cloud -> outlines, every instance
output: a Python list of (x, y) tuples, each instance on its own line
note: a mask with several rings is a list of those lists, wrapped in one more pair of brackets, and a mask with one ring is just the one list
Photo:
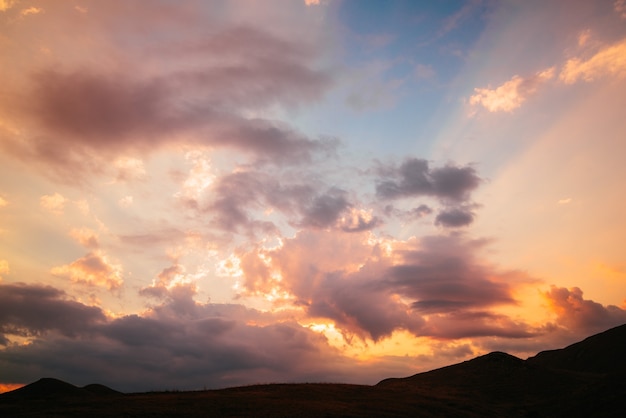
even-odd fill
[(530, 96), (536, 92), (540, 86), (554, 77), (556, 68), (552, 67), (539, 72), (532, 76), (524, 78), (517, 75), (513, 76), (510, 80), (499, 86), (494, 89), (486, 88), (474, 88), (475, 94), (470, 97), (469, 101), (470, 105), (481, 105), (490, 112), (496, 112), (500, 111), (511, 112), (515, 109), (520, 107), (523, 102)]
[(563, 67), (559, 75), (559, 80), (567, 84), (573, 84), (580, 80), (587, 82), (593, 81), (599, 78), (609, 76), (622, 77), (626, 75), (626, 38), (612, 45), (606, 46), (601, 49), (591, 57), (587, 59), (582, 59), (577, 57), (568, 60)]
[(376, 184), (376, 193), (379, 198), (392, 199), (415, 196), (431, 196), (446, 200), (459, 202), (469, 199), (470, 192), (477, 188), (481, 181), (474, 168), (469, 166), (459, 167), (449, 164), (443, 167), (430, 168), (427, 160), (412, 158), (406, 160), (398, 167), (386, 167), (380, 170), (382, 177)]
[(96, 381), (123, 391), (146, 391), (150, 390), (216, 388), (264, 382), (321, 381), (353, 381), (366, 378), (373, 383), (384, 376), (371, 367), (367, 370), (359, 369), (356, 362), (344, 357), (330, 346), (322, 335), (277, 314), (263, 313), (240, 305), (226, 304), (202, 304), (191, 299), (194, 293), (183, 286), (172, 290), (171, 298), (139, 315), (134, 314), (108, 319), (98, 307), (91, 307), (66, 299), (64, 293), (55, 288), (23, 285), (0, 285), (0, 329), (5, 336), (23, 335), (31, 337), (30, 343), (20, 345), (8, 344), (0, 351), (0, 366), (6, 381), (27, 383), (47, 374), (81, 385)]
[(94, 231), (88, 228), (72, 228), (69, 235), (73, 238), (79, 243), (86, 248), (95, 249), (99, 248), (98, 234)]
[(304, 308), (309, 317), (331, 319), (337, 328), (347, 335), (356, 335), (363, 339), (370, 338), (376, 341), (391, 335), (396, 331), (405, 330), (417, 336), (452, 338), (456, 335), (473, 336), (493, 335), (523, 337), (531, 335), (533, 330), (526, 325), (486, 311), (490, 307), (516, 304), (513, 294), (514, 283), (528, 279), (521, 273), (501, 271), (480, 261), (476, 255), (486, 242), (468, 240), (459, 235), (425, 237), (419, 241), (381, 244), (363, 240), (358, 234), (337, 235), (329, 231), (302, 231), (291, 239), (284, 239), (281, 246), (272, 250), (259, 249), (239, 255), (244, 289), (250, 294), (284, 294), (281, 304), (289, 303)]
[(347, 193), (343, 190), (335, 188), (331, 188), (325, 193), (314, 197), (310, 205), (304, 209), (303, 217), (301, 221), (301, 225), (310, 227), (321, 228), (325, 228), (334, 225), (344, 211), (348, 209), (350, 205), (346, 197)]
[(585, 335), (596, 333), (612, 327), (626, 323), (626, 311), (616, 306), (611, 305), (605, 306), (592, 300), (584, 299), (582, 289), (575, 287), (569, 289), (560, 287), (552, 286), (549, 291), (542, 293), (548, 305), (549, 309), (556, 315), (557, 324), (563, 326), (572, 331)]
[(307, 6), (320, 5), (320, 0), (304, 0), (305, 5)]
[(371, 230), (378, 226), (382, 223), (381, 219), (375, 216), (372, 216), (371, 211), (360, 210), (352, 207), (346, 215), (342, 216), (339, 221), (340, 227), (344, 232), (359, 232)]
[(14, 6), (18, 2), (15, 0), (0, 0), (0, 11), (3, 12), (7, 11), (8, 10)]
[(124, 182), (136, 180), (144, 180), (147, 175), (143, 160), (137, 158), (125, 157), (120, 157), (114, 161), (114, 165), (117, 170), (116, 181), (120, 182)]
[(446, 227), (461, 227), (470, 225), (474, 219), (474, 213), (469, 209), (465, 207), (454, 207), (445, 209), (439, 212), (435, 219), (435, 224), (440, 225)]
[[(319, 66), (319, 51), (305, 41), (281, 37), (251, 26), (235, 26), (210, 30), (183, 44), (177, 42), (165, 43), (158, 51), (148, 50), (146, 54), (157, 54), (179, 64), (155, 71), (138, 61), (133, 71), (110, 70), (105, 67), (95, 68), (91, 65), (43, 68), (24, 77), (24, 88), (13, 91), (10, 85), (3, 86), (3, 96), (12, 99), (0, 101), (0, 109), (16, 124), (29, 127), (16, 135), (1, 138), (4, 150), (27, 160), (39, 162), (45, 171), (69, 182), (81, 181), (86, 176), (76, 176), (76, 172), (87, 171), (100, 174), (115, 169), (118, 180), (129, 180), (142, 176), (141, 165), (127, 155), (148, 155), (165, 147), (191, 145), (207, 149), (217, 147), (243, 152), (255, 162), (267, 164), (290, 164), (310, 161), (317, 154), (325, 155), (333, 152), (338, 142), (331, 138), (310, 138), (286, 124), (263, 116), (276, 107), (292, 108), (321, 98), (332, 82), (331, 74)], [(118, 162), (110, 167), (110, 160)]]
[(101, 250), (95, 250), (69, 264), (55, 267), (51, 269), (51, 273), (56, 276), (67, 278), (76, 283), (86, 284), (92, 286), (103, 286), (111, 290), (119, 289), (123, 283), (122, 272), (121, 266), (111, 263), (106, 255)]
[(615, 12), (619, 14), (619, 15), (622, 19), (626, 19), (626, 0), (615, 0), (614, 4), (614, 8)]
[(45, 11), (41, 8), (31, 6), (31, 7), (24, 9), (21, 10), (20, 14), (21, 16), (25, 16), (43, 13)]
[(0, 282), (2, 279), (2, 275), (8, 274), (10, 271), (8, 260), (0, 259)]
[(50, 212), (56, 215), (60, 215), (63, 214), (65, 203), (68, 201), (65, 197), (58, 193), (54, 193), (53, 195), (45, 195), (40, 198), (40, 206)]
[(90, 332), (98, 325), (106, 321), (106, 316), (99, 308), (87, 306), (69, 299), (63, 291), (47, 286), (18, 283), (11, 284), (0, 284), (0, 344), (7, 345), (9, 336), (31, 337), (38, 336), (47, 331), (56, 331), (66, 336), (73, 336)]
[(8, 206), (9, 203), (8, 200), (7, 200), (1, 196), (0, 197), (0, 208), (2, 208)]

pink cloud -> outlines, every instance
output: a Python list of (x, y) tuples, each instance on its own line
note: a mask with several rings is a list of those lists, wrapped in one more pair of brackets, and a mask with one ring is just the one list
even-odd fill
[[(417, 336), (433, 336), (445, 338), (492, 335), (515, 337), (527, 337), (533, 334), (532, 328), (522, 323), (516, 323), (504, 316), (490, 313), (485, 309), (496, 306), (517, 304), (512, 295), (516, 280), (527, 281), (523, 274), (503, 272), (481, 262), (477, 255), (484, 243), (477, 241), (469, 241), (459, 235), (444, 237), (427, 237), (412, 243), (394, 243), (387, 249), (380, 244), (366, 242), (362, 234), (349, 234), (339, 235), (325, 231), (304, 231), (291, 239), (284, 239), (282, 246), (273, 250), (258, 250), (240, 254), (245, 290), (253, 294), (264, 295), (277, 289), (290, 296), (280, 302), (304, 308), (308, 316), (331, 319), (343, 333), (376, 340), (389, 336), (396, 330), (406, 330)], [(466, 334), (459, 331), (462, 327)]]
[(569, 289), (552, 286), (550, 290), (542, 294), (548, 303), (550, 309), (556, 316), (557, 324), (562, 326), (573, 332), (583, 335), (595, 333), (626, 322), (626, 311), (616, 306), (611, 305), (605, 306), (592, 300), (584, 299), (582, 290), (577, 287), (574, 287)]

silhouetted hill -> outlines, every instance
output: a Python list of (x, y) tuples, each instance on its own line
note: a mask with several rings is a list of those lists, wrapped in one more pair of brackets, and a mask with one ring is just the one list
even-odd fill
[(108, 387), (104, 385), (98, 384), (90, 384), (85, 386), (82, 388), (90, 393), (100, 396), (117, 395), (123, 394), (122, 393)]
[(611, 373), (626, 372), (626, 324), (625, 324), (587, 338), (579, 342), (562, 349), (543, 351), (527, 360), (530, 364), (543, 366), (548, 368), (591, 373)]
[(563, 349), (542, 352), (526, 361), (502, 352), (495, 352), (460, 363), (404, 378), (385, 379), (374, 386), (338, 384), (278, 384), (250, 386), (208, 391), (121, 394), (101, 385), (90, 385), (80, 388), (56, 379), (42, 379), (15, 391), (0, 395), (0, 416), (41, 417), (45, 416), (72, 417), (141, 416), (164, 417), (174, 416), (197, 417), (211, 416), (300, 417), (391, 417), (408, 416), (431, 417), (626, 417), (626, 324), (593, 336)]
[(87, 391), (71, 384), (54, 378), (44, 378), (15, 390), (1, 395), (4, 397), (14, 397), (27, 399), (36, 398), (49, 398), (72, 397), (90, 395)]

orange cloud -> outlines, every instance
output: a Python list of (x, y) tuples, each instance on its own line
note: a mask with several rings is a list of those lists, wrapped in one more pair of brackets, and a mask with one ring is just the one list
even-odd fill
[(8, 274), (10, 271), (8, 261), (1, 259), (0, 260), (0, 282), (2, 279), (2, 275), (4, 274)]
[(101, 251), (93, 251), (81, 258), (69, 264), (52, 268), (51, 273), (56, 276), (68, 278), (74, 282), (81, 283), (93, 286), (103, 286), (111, 290), (120, 288), (123, 282), (121, 266), (111, 263)]
[(517, 75), (513, 76), (510, 80), (499, 86), (494, 89), (484, 88), (474, 88), (475, 94), (470, 97), (469, 102), (472, 105), (481, 105), (489, 111), (494, 112), (503, 111), (510, 112), (519, 107), (528, 97), (536, 92), (540, 85), (553, 78), (555, 71), (554, 66), (534, 74), (533, 76), (524, 78)]
[(98, 237), (96, 232), (88, 228), (73, 228), (70, 232), (70, 236), (78, 242), (85, 247), (90, 248), (94, 248), (94, 249), (99, 247)]
[(58, 193), (54, 193), (53, 195), (45, 195), (40, 198), (40, 206), (43, 208), (56, 215), (60, 215), (63, 214), (64, 207), (67, 200), (65, 197)]
[(16, 3), (16, 1), (14, 0), (0, 0), (0, 11), (3, 12), (13, 7)]
[(0, 208), (6, 207), (9, 203), (7, 200), (0, 196)]
[(24, 384), (16, 383), (0, 383), (0, 394), (18, 389), (24, 386)]
[(626, 39), (617, 43), (603, 48), (589, 59), (573, 58), (568, 60), (565, 64), (559, 75), (559, 79), (566, 84), (572, 84), (582, 79), (584, 81), (589, 82), (601, 77), (612, 75), (613, 76), (622, 77), (626, 75)]
[(31, 7), (21, 10), (20, 14), (21, 16), (25, 16), (33, 14), (38, 14), (43, 12), (44, 10), (40, 8), (36, 7)]

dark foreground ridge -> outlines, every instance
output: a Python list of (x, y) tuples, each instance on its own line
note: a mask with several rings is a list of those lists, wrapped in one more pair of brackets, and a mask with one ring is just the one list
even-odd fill
[(260, 417), (370, 417), (412, 416), (423, 417), (626, 417), (626, 324), (558, 350), (544, 351), (526, 360), (501, 352), (495, 352), (457, 364), (403, 378), (385, 379), (374, 386), (339, 384), (272, 384), (203, 391), (124, 394), (102, 385), (89, 385), (81, 388), (56, 379), (45, 378), (16, 390), (0, 395), (0, 417), (103, 417), (107, 416), (194, 417), (251, 416)]

